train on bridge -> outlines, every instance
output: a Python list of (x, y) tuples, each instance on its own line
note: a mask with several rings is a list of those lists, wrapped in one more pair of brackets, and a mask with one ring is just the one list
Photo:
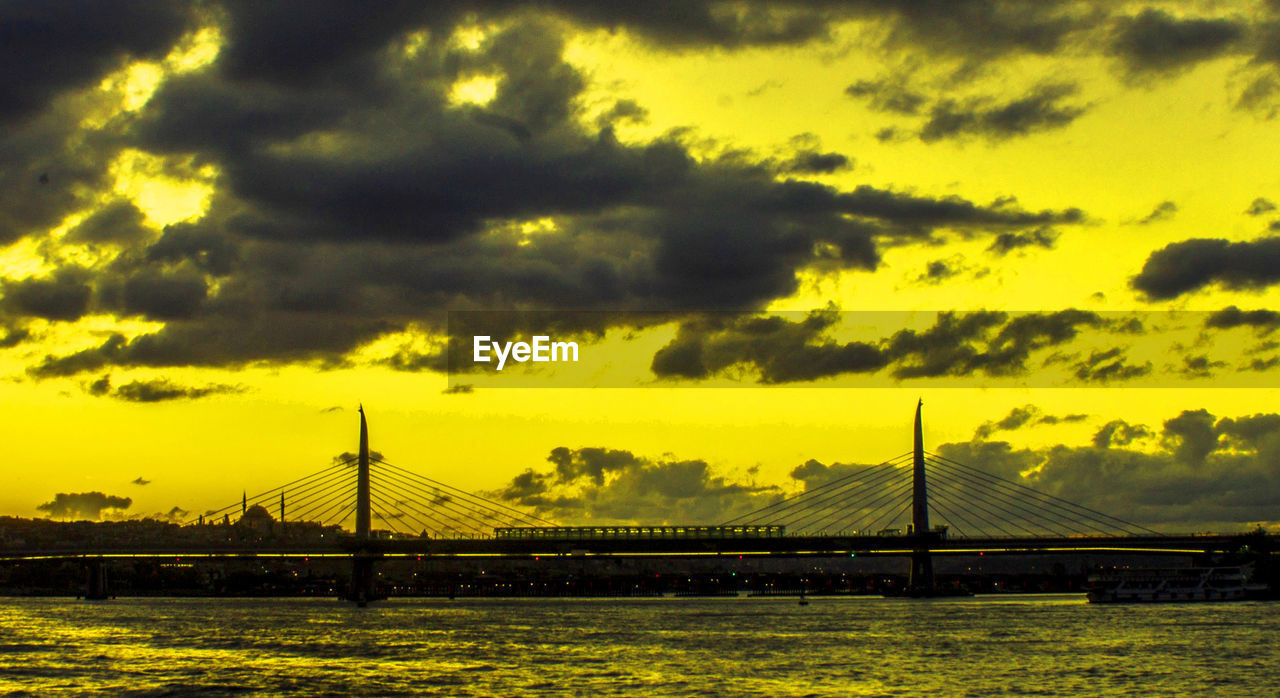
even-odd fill
[(784, 525), (722, 525), (718, 526), (558, 526), (536, 527), (502, 527), (494, 529), (494, 538), (500, 540), (561, 540), (570, 541), (593, 540), (633, 540), (709, 539), (764, 538), (783, 538), (786, 534)]

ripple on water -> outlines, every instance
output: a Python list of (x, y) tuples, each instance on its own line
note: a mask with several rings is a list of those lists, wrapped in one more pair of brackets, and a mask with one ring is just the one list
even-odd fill
[(66, 688), (129, 695), (288, 693), (313, 695), (390, 694), (792, 695), (1023, 694), (1118, 693), (1274, 695), (1280, 693), (1280, 653), (1267, 630), (1280, 620), (1280, 604), (1229, 604), (1109, 608), (1084, 605), (1078, 597), (984, 598), (917, 604), (906, 600), (828, 599), (800, 609), (793, 599), (471, 600), (464, 605), (438, 600), (395, 600), (362, 610), (319, 599), (123, 599), (94, 605), (67, 599), (0, 599), (0, 690), (38, 695)]

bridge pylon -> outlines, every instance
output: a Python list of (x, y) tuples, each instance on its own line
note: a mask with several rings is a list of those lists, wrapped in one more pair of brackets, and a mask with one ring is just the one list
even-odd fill
[(930, 594), (935, 588), (935, 584), (930, 546), (931, 529), (929, 525), (928, 508), (928, 499), (922, 427), (922, 399), (917, 406), (914, 424), (914, 446), (912, 500), (912, 530), (913, 544), (911, 572), (909, 586), (915, 593)]
[(357, 484), (355, 521), (357, 548), (353, 555), (351, 581), (347, 598), (360, 606), (364, 606), (375, 598), (376, 589), (374, 563), (378, 556), (372, 545), (370, 487), (370, 463), (368, 429), (365, 413), (360, 405), (360, 425), (359, 448), (357, 464)]

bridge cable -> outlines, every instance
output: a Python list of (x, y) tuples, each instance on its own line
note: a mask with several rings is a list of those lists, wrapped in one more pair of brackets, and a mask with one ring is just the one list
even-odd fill
[(828, 488), (837, 486), (846, 481), (864, 474), (869, 470), (892, 464), (912, 454), (909, 452), (871, 466), (867, 466), (858, 472), (846, 475), (814, 488), (790, 496), (761, 508), (749, 512), (727, 521), (723, 525), (728, 526), (753, 521), (761, 521), (769, 510), (776, 508)]
[[(775, 521), (788, 526), (795, 526), (798, 531), (812, 523), (815, 518), (822, 518), (834, 507), (838, 512), (846, 500), (845, 495), (865, 492), (876, 493), (880, 486), (892, 481), (895, 475), (900, 475), (902, 471), (896, 466), (875, 466), (875, 470), (869, 474), (864, 470), (865, 478), (849, 482), (839, 487), (809, 499), (798, 499), (790, 506), (777, 511), (768, 521)], [(817, 507), (816, 511), (809, 511)]]
[[(1003, 493), (983, 489), (974, 491), (988, 495), (987, 499), (980, 499), (978, 494), (969, 494), (971, 488), (965, 485), (982, 484), (961, 480), (955, 482), (938, 477), (938, 483), (956, 488), (953, 496), (962, 497), (967, 495), (973, 498), (966, 502), (984, 501), (998, 508), (1005, 520), (1011, 523), (1024, 520), (1038, 536), (1048, 533), (1055, 536), (1068, 537), (1075, 535), (1097, 535), (1088, 524), (1040, 512)], [(1028, 526), (1020, 526), (1026, 531)]]
[(886, 491), (896, 491), (903, 484), (898, 481), (907, 477), (910, 473), (901, 467), (893, 466), (891, 470), (887, 470), (887, 478), (868, 478), (865, 487), (849, 492), (847, 496), (818, 512), (818, 516), (809, 515), (795, 522), (796, 530), (821, 529), (829, 523), (851, 519), (852, 512), (864, 512), (869, 502), (878, 501)]
[(1071, 512), (1077, 516), (1089, 518), (1099, 523), (1105, 524), (1121, 530), (1136, 529), (1152, 535), (1161, 535), (1158, 531), (1118, 518), (1062, 498), (1019, 483), (1010, 481), (938, 454), (929, 453), (934, 458), (961, 468), (1005, 486), (1019, 489), (1046, 500), (1046, 504), (1050, 504)]
[(1062, 526), (1067, 531), (1066, 535), (1073, 533), (1085, 535), (1091, 534), (1090, 529), (1105, 535), (1114, 532), (1115, 528), (1104, 529), (1087, 521), (1067, 516), (1047, 508), (1035, 509), (1031, 505), (1045, 506), (1041, 500), (1027, 500), (1017, 498), (1023, 493), (1016, 490), (994, 489), (991, 481), (977, 478), (964, 471), (944, 463), (931, 460), (934, 465), (955, 477), (963, 480), (977, 489), (987, 492), (993, 496), (1002, 498), (1023, 511), (1031, 512), (1035, 516), (1049, 523), (1049, 527)]
[[(849, 496), (837, 503), (832, 512), (815, 521), (809, 521), (797, 525), (804, 526), (813, 525), (819, 530), (831, 523), (848, 521), (852, 519), (850, 512), (864, 506), (871, 499), (884, 492), (886, 489), (896, 487), (892, 478), (875, 483), (868, 482), (868, 487), (856, 493), (851, 492)], [(909, 477), (910, 471), (895, 466), (894, 471), (900, 478)]]
[(1016, 528), (1033, 537), (1041, 536), (1042, 532), (1025, 525), (1026, 517), (1010, 516), (1009, 511), (992, 510), (990, 502), (965, 492), (949, 481), (937, 477), (932, 484), (937, 493), (955, 499), (957, 504), (964, 507), (966, 511), (991, 525), (1005, 537), (1019, 537)]
[[(251, 499), (255, 502), (264, 498), (283, 489), (325, 474), (327, 472), (339, 467), (339, 464), (335, 464), (318, 471), (262, 493), (256, 495)], [(236, 507), (244, 503), (243, 497), (242, 500), (220, 508), (206, 512), (201, 516), (210, 517), (215, 517), (224, 513), (228, 513)], [(188, 525), (199, 520), (199, 515), (186, 522)]]
[(795, 526), (804, 526), (803, 522), (812, 515), (811, 510), (817, 507), (819, 514), (834, 506), (830, 501), (855, 492), (871, 491), (902, 471), (896, 465), (882, 464), (865, 467), (860, 471), (838, 479), (839, 485), (833, 488), (823, 485), (788, 499), (783, 507), (767, 514), (748, 520), (747, 523), (773, 523)]
[(424, 482), (430, 486), (451, 491), (469, 500), (468, 504), (474, 507), (490, 510), (495, 517), (502, 517), (532, 524), (539, 523), (554, 527), (555, 523), (534, 515), (526, 513), (514, 508), (489, 499), (440, 482), (380, 459), (371, 459), (376, 462), (393, 469), (404, 476)]
[[(878, 520), (883, 516), (880, 512), (886, 507), (897, 507), (896, 500), (911, 490), (911, 482), (904, 481), (888, 488), (875, 492), (875, 498), (859, 508), (857, 512), (848, 512), (840, 522), (858, 523), (856, 528), (874, 533), (875, 529), (874, 522)], [(841, 528), (851, 528), (853, 525), (845, 525)]]
[(384, 473), (378, 477), (379, 485), (397, 496), (403, 506), (411, 508), (415, 512), (433, 523), (429, 528), (442, 535), (446, 530), (462, 531), (477, 530), (473, 526), (464, 523), (460, 520), (435, 508), (429, 506), (416, 504), (415, 497), (420, 495), (391, 480)]
[[(968, 534), (965, 529), (961, 529), (959, 525), (955, 523), (955, 519), (964, 520), (963, 518), (952, 514), (949, 508), (945, 508), (930, 502), (930, 509), (948, 526), (948, 537), (950, 537), (952, 532), (957, 533), (960, 538), (969, 538)], [(981, 529), (973, 529), (987, 537)], [(966, 526), (971, 525), (966, 522)]]
[[(953, 463), (939, 462), (935, 461), (935, 465), (990, 491), (993, 495), (1020, 502), (1041, 507), (1040, 517), (1046, 518), (1051, 514), (1059, 520), (1069, 522), (1068, 528), (1080, 534), (1088, 534), (1090, 529), (1104, 535), (1112, 535), (1117, 531), (1129, 533), (1128, 523), (1112, 517), (1112, 521), (1101, 520), (1093, 516), (1066, 508), (1054, 502), (1027, 497), (1028, 494), (1044, 495), (1036, 490), (1013, 483), (972, 468), (958, 466)], [(1059, 513), (1066, 510), (1067, 514)]]
[(406, 468), (389, 463), (380, 459), (373, 459), (378, 463), (394, 469), (406, 476), (419, 480), (436, 489), (448, 490), (469, 500), (467, 503), (474, 507), (491, 511), (495, 517), (503, 517), (519, 521), (538, 522), (550, 525), (555, 525), (554, 523), (468, 491), (462, 490), (447, 484), (419, 474)]
[[(403, 498), (413, 501), (417, 496), (430, 500), (431, 504), (424, 503), (419, 511), (425, 514), (427, 509), (435, 512), (441, 517), (449, 519), (458, 525), (458, 530), (472, 529), (482, 531), (486, 528), (492, 528), (495, 520), (502, 525), (508, 525), (507, 521), (491, 517), (487, 519), (477, 518), (476, 514), (483, 516), (474, 508), (468, 508), (460, 502), (455, 506), (456, 500), (437, 488), (432, 491), (405, 478), (392, 471), (380, 471), (384, 487), (394, 484), (402, 495), (409, 494)], [(474, 526), (465, 523), (454, 515), (469, 519), (478, 526)]]

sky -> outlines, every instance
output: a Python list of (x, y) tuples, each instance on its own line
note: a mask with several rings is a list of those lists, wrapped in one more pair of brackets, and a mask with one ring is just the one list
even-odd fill
[[(1160, 530), (1237, 530), (1280, 522), (1280, 310), (1280, 137), (1280, 3), (1272, 1), (658, 2), (632, 5), (570, 1), (346, 4), (325, 2), (83, 2), (0, 4), (0, 413), (12, 446), (0, 513), (21, 516), (186, 519), (321, 469), (356, 447), (359, 404), (367, 409), (373, 446), (391, 463), (563, 523), (715, 523), (909, 450), (914, 407), (923, 398), (927, 448), (977, 468)], [(581, 364), (488, 370), (465, 364), (472, 324), (507, 340), (541, 333), (580, 344)]]

